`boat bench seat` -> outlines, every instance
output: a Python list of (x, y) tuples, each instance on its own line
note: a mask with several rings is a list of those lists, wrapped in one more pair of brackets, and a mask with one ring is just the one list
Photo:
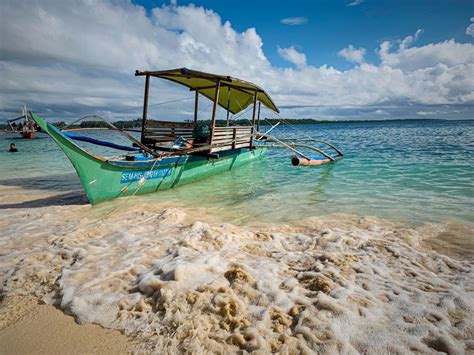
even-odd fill
[(233, 149), (242, 148), (246, 147), (250, 149), (252, 141), (251, 137), (252, 133), (252, 126), (232, 126), (230, 127), (215, 127), (212, 136), (212, 144), (217, 144), (220, 146), (211, 149), (210, 152), (213, 153)]
[[(181, 136), (192, 144), (194, 140), (193, 135), (194, 123), (171, 122), (161, 121), (158, 122), (154, 121), (154, 127), (146, 128), (144, 131), (142, 143), (153, 149), (165, 151), (171, 151), (180, 150), (174, 148), (173, 145), (177, 138)], [(251, 137), (252, 133), (252, 126), (232, 126), (228, 127), (215, 127), (212, 133), (212, 144), (216, 144), (219, 146), (210, 149), (209, 153), (214, 153), (222, 151), (240, 148), (250, 148), (252, 141)]]
[(153, 121), (153, 127), (146, 127), (143, 133), (143, 144), (156, 146), (157, 145), (164, 146), (168, 145), (172, 145), (175, 140), (180, 136), (187, 140), (192, 141), (192, 135), (194, 127), (194, 122), (182, 122), (160, 121)]

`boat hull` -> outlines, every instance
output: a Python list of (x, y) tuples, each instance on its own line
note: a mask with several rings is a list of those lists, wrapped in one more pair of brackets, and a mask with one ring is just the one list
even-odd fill
[(90, 154), (66, 137), (54, 127), (48, 124), (33, 113), (32, 118), (60, 147), (72, 163), (79, 177), (91, 204), (96, 204), (119, 197), (150, 193), (159, 191), (194, 182), (218, 173), (226, 171), (259, 158), (265, 153), (265, 148), (258, 148), (251, 150), (243, 148), (222, 152), (216, 160), (201, 156), (186, 156), (153, 160), (145, 162), (115, 162)]

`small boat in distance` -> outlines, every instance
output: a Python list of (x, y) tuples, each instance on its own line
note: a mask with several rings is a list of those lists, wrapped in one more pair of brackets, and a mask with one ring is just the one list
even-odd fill
[[(23, 138), (29, 139), (33, 139), (38, 129), (38, 125), (32, 120), (27, 109), (25, 104), (22, 109), (22, 115), (11, 119), (7, 119), (7, 122), (9, 129), (5, 130), (8, 132), (14, 132), (19, 134)], [(16, 122), (21, 121), (18, 123)]]
[[(193, 182), (217, 173), (225, 171), (262, 157), (268, 148), (286, 148), (293, 152), (293, 165), (318, 165), (331, 163), (341, 158), (343, 154), (331, 144), (314, 139), (299, 139), (293, 140), (279, 139), (269, 134), (274, 127), (264, 133), (258, 131), (260, 107), (261, 103), (273, 112), (280, 112), (270, 97), (263, 89), (252, 83), (232, 77), (180, 68), (162, 71), (136, 71), (134, 76), (145, 76), (145, 89), (142, 122), (139, 139), (104, 120), (111, 128), (119, 131), (133, 143), (130, 147), (74, 134), (49, 124), (34, 113), (30, 113), (32, 120), (57, 143), (72, 163), (79, 177), (91, 204), (95, 204), (120, 197), (154, 192)], [(190, 122), (153, 121), (153, 126), (148, 124), (148, 104), (150, 80), (153, 77), (169, 80), (187, 87), (195, 92), (194, 107), (194, 120)], [(227, 119), (227, 126), (222, 127), (216, 126), (216, 113), (218, 105), (234, 115), (248, 108), (253, 110), (249, 126), (230, 126)], [(74, 142), (81, 141), (121, 150), (128, 153), (110, 158), (93, 155)], [(199, 96), (203, 96), (213, 102), (210, 124), (198, 120)], [(313, 141), (325, 144), (332, 148), (335, 153), (328, 154), (318, 148), (302, 143), (304, 141)], [(310, 156), (299, 149), (307, 149), (317, 152), (318, 156)]]

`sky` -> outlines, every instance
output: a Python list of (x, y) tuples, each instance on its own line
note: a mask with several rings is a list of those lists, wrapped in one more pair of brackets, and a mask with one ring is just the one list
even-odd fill
[[(446, 1), (370, 0), (271, 1), (223, 0), (186, 1), (130, 0), (3, 0), (0, 5), (0, 122), (17, 114), (23, 104), (47, 119), (70, 121), (87, 114), (99, 114), (113, 120), (140, 117), (143, 98), (143, 78), (133, 76), (135, 70), (159, 70), (183, 67), (233, 76), (253, 82), (263, 87), (280, 108), (282, 117), (330, 120), (366, 120), (407, 118), (474, 119), (474, 2), (457, 0)], [(159, 119), (180, 120), (192, 117), (193, 101), (188, 90), (171, 83), (155, 80), (151, 89), (151, 116)], [(200, 117), (208, 118), (210, 107), (210, 102), (201, 105)], [(158, 104), (179, 99), (186, 99), (162, 106)], [(275, 114), (267, 110), (262, 114), (274, 118)]]

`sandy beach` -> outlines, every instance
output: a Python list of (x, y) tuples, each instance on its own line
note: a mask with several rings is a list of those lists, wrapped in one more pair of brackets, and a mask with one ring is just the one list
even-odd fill
[[(0, 221), (2, 292), (6, 296), (0, 306), (3, 321), (0, 342), (7, 353), (50, 353), (57, 349), (67, 353), (82, 352), (117, 353), (130, 352), (236, 352), (240, 351), (279, 352), (411, 352), (432, 353), (438, 351), (456, 354), (473, 351), (472, 242), (467, 236), (473, 231), (465, 226), (428, 224), (415, 228), (375, 218), (339, 215), (306, 219), (291, 225), (238, 226), (209, 219), (193, 210), (153, 204), (139, 205), (118, 202), (97, 208), (84, 204), (12, 209), (4, 209)], [(29, 198), (47, 197), (37, 193)]]
[(3, 299), (0, 305), (0, 341), (2, 354), (98, 354), (130, 354), (133, 348), (133, 340), (117, 331), (105, 329), (97, 325), (78, 325), (72, 316), (66, 315), (52, 305), (38, 304), (38, 299), (16, 296)]

